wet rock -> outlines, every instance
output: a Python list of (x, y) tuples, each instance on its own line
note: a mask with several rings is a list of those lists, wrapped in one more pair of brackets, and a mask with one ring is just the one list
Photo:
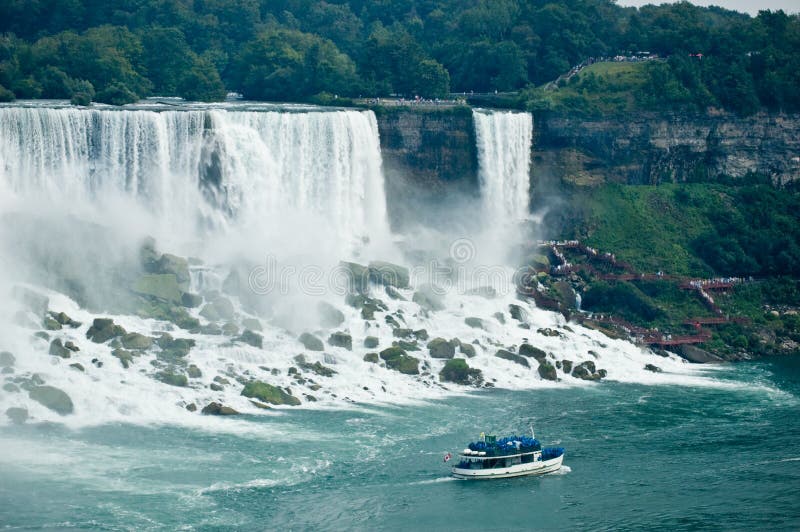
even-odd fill
[(216, 383), (211, 383), (209, 386), (209, 388), (213, 391), (221, 391), (225, 388), (224, 387)]
[(439, 374), (439, 381), (456, 383), (461, 385), (474, 386), (479, 387), (483, 382), (483, 376), (481, 370), (474, 368), (470, 368), (465, 360), (460, 358), (448, 360)]
[(299, 355), (295, 357), (295, 360), (301, 368), (305, 370), (316, 374), (320, 376), (331, 377), (337, 373), (336, 371), (321, 364), (320, 362), (308, 363), (303, 355)]
[(335, 347), (342, 347), (348, 350), (352, 350), (352, 336), (344, 332), (334, 332), (329, 336), (328, 340), (328, 344)]
[(391, 286), (386, 286), (385, 289), (386, 293), (391, 299), (401, 301), (408, 301), (398, 290)]
[(414, 334), (415, 338), (421, 341), (427, 341), (429, 337), (428, 333), (426, 329), (420, 329), (413, 331), (413, 336)]
[(191, 330), (200, 327), (200, 321), (196, 318), (190, 315), (187, 309), (169, 302), (163, 301), (153, 298), (141, 298), (135, 311), (141, 317), (167, 321), (173, 323), (182, 329)]
[(151, 297), (159, 300), (179, 305), (182, 303), (182, 296), (178, 281), (174, 274), (145, 274), (137, 279), (132, 288), (133, 292), (143, 296)]
[(63, 391), (55, 387), (47, 385), (32, 386), (29, 390), (29, 397), (33, 400), (41, 404), (47, 408), (63, 416), (70, 414), (74, 411), (74, 406), (70, 397)]
[(232, 321), (235, 317), (235, 311), (233, 305), (229, 299), (219, 296), (211, 302), (205, 305), (200, 312), (200, 315), (210, 321)]
[(201, 414), (206, 415), (216, 415), (220, 416), (231, 415), (237, 415), (240, 413), (232, 408), (228, 407), (216, 402), (212, 402), (207, 405), (201, 410)]
[(464, 323), (470, 327), (475, 328), (484, 329), (484, 323), (482, 319), (475, 317), (469, 317), (465, 318)]
[(262, 324), (261, 324), (260, 320), (253, 318), (246, 318), (242, 320), (242, 326), (253, 331), (257, 331), (259, 332), (263, 330)]
[(19, 407), (11, 407), (6, 410), (6, 416), (10, 419), (13, 424), (19, 425), (24, 424), (28, 417), (28, 413), (27, 409)]
[(61, 339), (55, 339), (50, 343), (49, 353), (50, 355), (59, 357), (64, 358), (70, 358), (72, 352), (68, 349), (63, 346)]
[(203, 303), (203, 299), (201, 295), (186, 292), (181, 295), (181, 306), (188, 308), (197, 308)]
[(528, 313), (524, 308), (519, 305), (515, 304), (509, 304), (509, 312), (512, 318), (518, 321), (523, 322), (528, 322)]
[(171, 370), (165, 370), (155, 374), (156, 379), (163, 383), (174, 386), (179, 387), (184, 387), (188, 386), (188, 380), (187, 376), (181, 373), (177, 373)]
[(238, 334), (239, 330), (238, 326), (232, 322), (227, 322), (222, 326), (221, 331), (224, 334), (228, 336), (234, 336)]
[(230, 381), (227, 379), (219, 375), (214, 377), (213, 381), (219, 384), (224, 385), (230, 385)]
[(546, 380), (557, 381), (557, 372), (555, 367), (547, 361), (544, 360), (539, 362), (538, 372), (541, 378)]
[(536, 330), (540, 334), (549, 337), (559, 337), (564, 335), (560, 332), (556, 330), (549, 328), (540, 328)]
[(249, 330), (250, 329), (245, 329), (241, 335), (237, 339), (237, 340), (248, 344), (254, 347), (261, 349), (263, 346), (263, 338), (261, 335)]
[(722, 359), (703, 349), (690, 345), (682, 345), (678, 353), (681, 357), (693, 363), (708, 363), (721, 362)]
[(154, 342), (152, 338), (133, 332), (135, 333), (129, 333), (121, 337), (122, 346), (127, 349), (134, 350), (146, 350), (151, 348)]
[(403, 338), (407, 339), (413, 337), (414, 333), (412, 329), (404, 328), (395, 328), (393, 331), (393, 336), (397, 338)]
[(345, 317), (343, 313), (327, 302), (321, 301), (317, 304), (317, 312), (320, 325), (325, 328), (332, 328), (337, 327), (345, 321)]
[(428, 342), (427, 347), (432, 358), (443, 359), (452, 359), (455, 354), (455, 347), (454, 343), (443, 338), (438, 337)]
[(408, 288), (410, 279), (409, 269), (396, 264), (383, 261), (373, 261), (369, 263), (369, 277), (372, 282), (386, 286), (391, 286), (397, 288)]
[(424, 309), (430, 311), (440, 311), (444, 309), (445, 305), (443, 299), (444, 290), (431, 284), (424, 284), (418, 287), (417, 291), (413, 294), (412, 301)]
[(79, 363), (73, 363), (68, 366), (79, 371), (84, 372), (85, 372), (85, 369), (83, 365)]
[(399, 328), (401, 327), (401, 323), (392, 315), (386, 315), (385, 317), (385, 321), (390, 327), (395, 328)]
[(365, 362), (374, 363), (376, 364), (379, 363), (379, 357), (378, 353), (371, 352), (373, 353), (368, 353), (364, 355), (363, 359)]
[(9, 367), (15, 365), (15, 358), (13, 354), (7, 351), (2, 351), (0, 354), (0, 367)]
[(266, 403), (277, 405), (286, 405), (295, 406), (300, 404), (299, 399), (287, 393), (283, 390), (275, 386), (259, 381), (250, 381), (245, 386), (241, 394), (245, 397), (257, 399)]
[(650, 371), (656, 373), (661, 373), (663, 370), (659, 367), (655, 365), (647, 363), (644, 367), (645, 370)]
[(370, 348), (370, 349), (378, 347), (379, 343), (379, 339), (377, 337), (371, 336), (367, 336), (364, 340), (364, 344), (363, 344), (365, 348)]
[(324, 351), (324, 344), (322, 340), (315, 336), (309, 333), (302, 333), (298, 339), (308, 351)]
[(51, 317), (48, 316), (43, 319), (42, 325), (44, 329), (52, 331), (57, 330), (62, 330), (62, 325), (57, 321)]
[(469, 358), (474, 358), (476, 355), (476, 351), (474, 346), (463, 342), (459, 342), (459, 348), (460, 352)]
[(5, 392), (12, 393), (16, 393), (20, 391), (20, 388), (16, 385), (12, 383), (5, 383), (2, 388)]
[(416, 339), (408, 341), (409, 340), (402, 340), (392, 341), (392, 345), (400, 348), (406, 351), (418, 351), (421, 349), (418, 345)]
[(172, 362), (176, 360), (181, 359), (189, 354), (190, 350), (195, 346), (195, 340), (180, 338), (176, 339), (167, 333), (163, 333), (160, 337), (156, 339), (156, 344), (162, 349), (157, 358)]
[(60, 324), (63, 326), (68, 326), (72, 328), (76, 328), (81, 326), (80, 322), (75, 321), (63, 312), (55, 313), (50, 311), (50, 316)]
[(34, 337), (45, 341), (49, 341), (50, 339), (50, 335), (44, 331), (38, 331), (33, 335)]
[(202, 373), (198, 366), (197, 366), (193, 364), (189, 365), (186, 371), (189, 378), (200, 378), (202, 377)]
[(165, 253), (160, 258), (155, 265), (155, 268), (152, 273), (166, 274), (170, 274), (174, 275), (179, 286), (184, 290), (188, 288), (190, 281), (190, 277), (188, 261), (185, 258)]
[(404, 374), (413, 375), (419, 374), (419, 360), (406, 354), (406, 353), (401, 347), (390, 347), (380, 352), (380, 358), (385, 361), (387, 368), (392, 369)]
[[(360, 293), (365, 294), (369, 292), (370, 273), (368, 267), (352, 262), (341, 261), (339, 264), (340, 268), (345, 272), (348, 284), (347, 289), (348, 293)], [(332, 326), (339, 326), (337, 324)]]
[(195, 403), (191, 403), (185, 406), (186, 410), (190, 412), (194, 412), (197, 411), (197, 407)]
[(546, 352), (529, 344), (524, 343), (519, 346), (518, 351), (520, 355), (530, 358), (534, 358), (540, 363), (545, 360), (547, 355)]
[(134, 355), (132, 352), (119, 348), (112, 350), (112, 356), (119, 359), (122, 365), (125, 369), (129, 368), (133, 361)]
[(506, 323), (505, 317), (503, 313), (499, 312), (496, 312), (493, 316), (499, 323), (504, 324)]
[(103, 343), (114, 338), (127, 334), (124, 328), (118, 325), (115, 325), (112, 319), (96, 318), (86, 334), (87, 338), (96, 343)]
[(575, 366), (571, 373), (572, 376), (583, 380), (599, 380), (603, 378), (600, 374), (596, 372), (596, 368), (594, 362), (590, 361), (586, 361)]
[(79, 352), (80, 348), (77, 346), (71, 341), (67, 341), (63, 346), (73, 352)]
[(562, 364), (564, 373), (569, 374), (571, 373), (573, 366), (573, 362), (570, 360), (566, 360), (566, 359), (562, 361)]
[(496, 352), (495, 357), (511, 361), (516, 363), (529, 369), (530, 365), (526, 358), (519, 355), (511, 352), (507, 350), (501, 349)]

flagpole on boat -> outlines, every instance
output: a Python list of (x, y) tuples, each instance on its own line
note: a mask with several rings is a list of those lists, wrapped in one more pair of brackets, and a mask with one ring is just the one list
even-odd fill
[(533, 424), (532, 422), (530, 426), (532, 437), (532, 439), (535, 439)]

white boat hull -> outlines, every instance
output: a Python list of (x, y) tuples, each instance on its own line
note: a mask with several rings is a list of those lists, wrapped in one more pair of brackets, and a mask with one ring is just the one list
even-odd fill
[(505, 467), (485, 469), (464, 469), (456, 467), (452, 467), (452, 475), (458, 478), (469, 479), (488, 479), (507, 478), (531, 475), (540, 475), (556, 471), (561, 468), (564, 455), (545, 461), (540, 461), (518, 464), (509, 467)]

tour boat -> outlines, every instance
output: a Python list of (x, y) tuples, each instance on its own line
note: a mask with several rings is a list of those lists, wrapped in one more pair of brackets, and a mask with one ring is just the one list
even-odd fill
[[(506, 478), (530, 475), (539, 475), (557, 471), (562, 465), (565, 449), (560, 447), (542, 447), (531, 431), (532, 436), (511, 436), (498, 439), (494, 436), (481, 434), (481, 440), (472, 443), (460, 453), (458, 463), (452, 467), (452, 476), (464, 479), (485, 479)], [(445, 456), (445, 461), (450, 460), (450, 454)]]

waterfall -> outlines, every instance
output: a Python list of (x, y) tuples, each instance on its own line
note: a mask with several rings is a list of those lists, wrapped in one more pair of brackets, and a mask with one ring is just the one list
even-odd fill
[(475, 127), (479, 166), (479, 177), (486, 224), (492, 227), (502, 228), (528, 217), (529, 199), (529, 189), (530, 155), (533, 123), (531, 114), (515, 112), (474, 110), (473, 115)]
[(277, 110), (196, 109), (192, 110), (114, 110), (12, 106), (0, 108), (0, 188), (4, 195), (44, 198), (59, 202), (102, 201), (111, 194), (133, 199), (164, 224), (211, 221), (217, 224), (264, 226), (286, 212), (316, 216), (338, 234), (351, 239), (373, 233), (388, 234), (378, 131), (375, 116), (371, 111)]

